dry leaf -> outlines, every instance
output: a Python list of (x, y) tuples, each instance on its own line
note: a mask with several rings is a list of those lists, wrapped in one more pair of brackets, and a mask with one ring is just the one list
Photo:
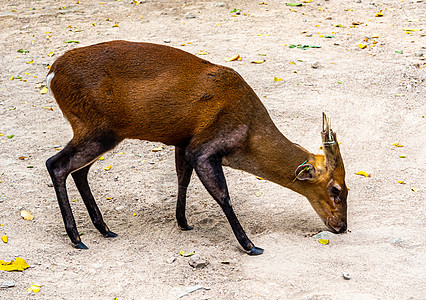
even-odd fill
[(20, 160), (27, 160), (30, 158), (25, 156), (21, 156), (17, 158)]
[(0, 271), (22, 271), (30, 267), (26, 262), (25, 260), (19, 257), (17, 257), (14, 261), (6, 262), (2, 260), (0, 260)]
[(404, 147), (404, 146), (398, 143), (393, 143), (392, 145), (396, 147)]
[(377, 17), (383, 17), (383, 14), (381, 10), (380, 12), (379, 12), (374, 16)]
[(29, 221), (33, 220), (34, 217), (32, 216), (30, 212), (26, 210), (22, 210), (20, 213), (22, 218), (25, 220)]
[(265, 62), (267, 60), (254, 60), (250, 62), (256, 64), (261, 64)]
[(283, 81), (283, 79), (279, 77), (274, 77), (274, 82)]
[(241, 61), (242, 59), (243, 58), (239, 55), (234, 55), (236, 56), (227, 57), (226, 56), (225, 61), (229, 62), (232, 61), (237, 61), (235, 60)]
[(187, 257), (191, 256), (195, 254), (195, 251), (189, 252), (184, 252), (182, 249), (180, 252), (181, 257), (182, 256)]
[(163, 150), (163, 146), (158, 146), (160, 147), (156, 147), (151, 150), (153, 152), (158, 152), (162, 150)]
[(8, 237), (5, 235), (2, 236), (2, 240), (4, 243), (8, 243)]
[(199, 55), (206, 55), (209, 53), (202, 50), (200, 50), (200, 51), (196, 53)]
[(364, 49), (367, 48), (367, 45), (363, 44), (358, 44), (358, 46), (360, 49)]
[(321, 244), (325, 245), (329, 244), (329, 240), (327, 239), (318, 239), (318, 242)]
[(40, 287), (42, 286), (35, 285), (31, 285), (30, 288), (27, 289), (27, 292), (32, 292), (36, 293), (40, 292)]
[(48, 53), (48, 56), (51, 57), (54, 55), (54, 52), (52, 51)]
[(40, 94), (47, 94), (48, 93), (48, 89), (45, 85), (40, 91)]
[(419, 188), (411, 187), (411, 189), (413, 192), (417, 192), (421, 190)]
[(398, 181), (396, 181), (400, 184), (404, 184), (406, 183), (402, 180)]
[(103, 161), (105, 159), (102, 155), (98, 160)]
[(106, 167), (105, 166), (104, 170), (109, 171), (111, 169), (111, 165), (110, 165)]
[(367, 177), (371, 177), (371, 174), (369, 174), (364, 171), (361, 171), (357, 172), (354, 174), (363, 176)]

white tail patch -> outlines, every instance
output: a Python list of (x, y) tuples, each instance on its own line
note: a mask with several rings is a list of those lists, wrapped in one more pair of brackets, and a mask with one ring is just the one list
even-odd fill
[(51, 80), (52, 80), (54, 76), (54, 72), (53, 72), (49, 74), (48, 75), (46, 79), (47, 87), (50, 92), (51, 87), (50, 89), (50, 86)]

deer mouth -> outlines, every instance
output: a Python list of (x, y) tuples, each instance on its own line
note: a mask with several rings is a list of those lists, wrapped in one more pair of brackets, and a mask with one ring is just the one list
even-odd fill
[(336, 233), (342, 233), (346, 232), (347, 228), (347, 223), (346, 221), (336, 220), (336, 218), (327, 218), (325, 222), (324, 222), (326, 226), (330, 229), (331, 232)]

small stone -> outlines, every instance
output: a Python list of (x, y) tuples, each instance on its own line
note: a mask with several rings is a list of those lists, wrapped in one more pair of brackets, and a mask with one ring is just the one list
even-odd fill
[(169, 264), (171, 264), (176, 261), (176, 257), (172, 257), (170, 258), (165, 261)]
[(313, 237), (312, 235), (312, 238), (317, 239), (325, 239), (329, 240), (331, 235), (331, 232), (327, 231), (323, 231), (319, 233), (314, 235)]
[(188, 13), (185, 15), (186, 20), (187, 19), (192, 19), (196, 18), (194, 13), (190, 13), (192, 12)]
[(3, 288), (8, 288), (13, 287), (15, 286), (15, 282), (12, 280), (8, 281), (3, 281), (0, 287)]
[[(165, 38), (164, 43), (171, 43), (171, 39), (166, 39)], [(140, 157), (142, 156), (141, 154)]]
[(351, 279), (351, 275), (349, 273), (343, 272), (345, 273), (342, 273), (343, 278), (346, 280), (350, 280)]
[(124, 206), (119, 206), (114, 209), (118, 212), (120, 212), (122, 211), (126, 208)]
[(424, 53), (419, 51), (415, 52), (415, 57), (423, 57)]
[(49, 187), (53, 187), (53, 182), (50, 182), (46, 185)]
[(313, 63), (312, 63), (311, 67), (315, 69), (319, 68), (320, 67), (320, 63), (321, 62), (317, 61)]
[(217, 7), (225, 7), (225, 4), (221, 2), (219, 2), (214, 5)]
[(189, 265), (194, 268), (199, 269), (206, 267), (209, 263), (208, 261), (202, 258), (197, 254), (195, 254), (191, 256), (189, 261)]

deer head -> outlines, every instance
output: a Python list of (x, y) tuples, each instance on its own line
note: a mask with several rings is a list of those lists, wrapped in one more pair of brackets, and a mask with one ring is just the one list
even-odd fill
[(323, 144), (324, 155), (316, 155), (305, 163), (297, 167), (295, 172), (296, 176), (295, 180), (298, 180), (302, 185), (297, 188), (297, 191), (307, 197), (312, 206), (328, 228), (332, 231), (338, 233), (345, 232), (347, 228), (347, 198), (348, 190), (345, 183), (345, 171), (343, 161), (341, 157), (339, 146), (336, 135), (332, 130), (330, 121), (323, 112), (323, 129), (321, 133)]

